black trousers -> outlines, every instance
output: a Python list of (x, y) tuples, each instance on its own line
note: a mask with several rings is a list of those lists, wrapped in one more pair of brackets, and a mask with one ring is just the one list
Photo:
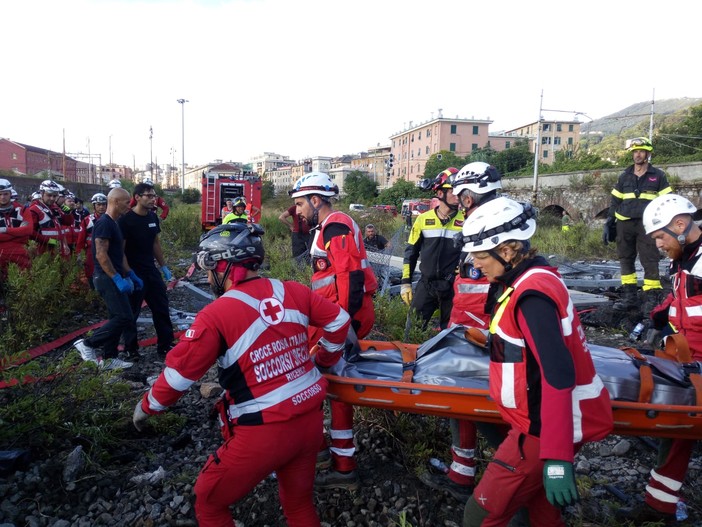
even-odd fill
[(645, 234), (642, 219), (633, 219), (624, 221), (617, 220), (617, 252), (620, 263), (621, 275), (629, 275), (635, 273), (635, 261), (638, 252), (639, 259), (644, 270), (644, 280), (660, 280), (659, 266), (660, 254), (653, 239), (649, 236)]
[(448, 325), (453, 304), (454, 289), (453, 288), (453, 281), (445, 280), (437, 280), (433, 281), (419, 280), (417, 284), (413, 297), (411, 308), (417, 311), (424, 321), (424, 328), (426, 328), (434, 312), (438, 307), (440, 316), (440, 325), (441, 329), (445, 329)]
[[(134, 291), (130, 296), (130, 303), (135, 324), (141, 312), (141, 306), (144, 300), (152, 312), (153, 322), (157, 337), (157, 351), (162, 352), (167, 352), (173, 344), (174, 338), (172, 323), (170, 317), (166, 286), (158, 269), (154, 265), (152, 269), (135, 271), (145, 284), (141, 291)], [(125, 342), (125, 349), (131, 353), (138, 349), (137, 339), (135, 335), (129, 342)]]

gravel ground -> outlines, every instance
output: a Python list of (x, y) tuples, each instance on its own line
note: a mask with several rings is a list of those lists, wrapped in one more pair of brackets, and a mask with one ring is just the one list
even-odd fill
[[(81, 450), (58, 452), (52, 458), (32, 460), (27, 469), (0, 479), (0, 527), (171, 526), (194, 526), (193, 487), (197, 474), (207, 457), (221, 442), (219, 431), (209, 413), (216, 396), (206, 397), (201, 394), (215, 378), (214, 368), (169, 411), (188, 417), (181, 434), (168, 437), (132, 432), (128, 443), (99, 466), (81, 464)], [(396, 439), (379, 421), (363, 416), (356, 428), (357, 455), (362, 486), (357, 492), (322, 490), (315, 496), (323, 526), (333, 527), (390, 526), (461, 526), (463, 505), (449, 495), (429, 489), (420, 482), (398, 449)], [(655, 441), (644, 438), (610, 436), (601, 442), (584, 446), (576, 461), (582, 500), (577, 506), (566, 508), (565, 515), (570, 526), (616, 525), (611, 520), (613, 510), (625, 504), (617, 492), (626, 500), (640, 500), (650, 467), (654, 462)], [(261, 483), (243, 500), (231, 508), (238, 527), (273, 527), (285, 524), (279, 504), (275, 479), (271, 477)], [(147, 379), (159, 373), (164, 365), (151, 346), (132, 369), (120, 375), (132, 385), (134, 405), (147, 386)], [(691, 518), (687, 525), (698, 525), (702, 512), (694, 498), (702, 468), (702, 460), (697, 452), (693, 459), (684, 489)], [(178, 287), (170, 293), (171, 306), (186, 312), (196, 312), (207, 300)], [(598, 344), (616, 346), (627, 344), (622, 335), (605, 329), (587, 328), (588, 338)], [(482, 448), (478, 457), (489, 460), (491, 450)], [(145, 327), (141, 339), (149, 335), (150, 327)]]

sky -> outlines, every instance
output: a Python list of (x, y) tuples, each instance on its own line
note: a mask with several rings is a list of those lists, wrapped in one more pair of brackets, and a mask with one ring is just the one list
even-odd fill
[(573, 119), (577, 111), (594, 120), (639, 102), (680, 97), (702, 97), (702, 75), (692, 59), (698, 46), (700, 8), (686, 2), (620, 1), (558, 2), (435, 0), (26, 0), (1, 2), (3, 79), (0, 83), (0, 137), (61, 152), (65, 136), (65, 151), (139, 168), (149, 162), (168, 163), (204, 164), (218, 159), (245, 162), (268, 151), (298, 160), (310, 156), (333, 156), (358, 153), (377, 145), (389, 145), (392, 134), (438, 116), (493, 120), (490, 132), (514, 128), (538, 120), (540, 107), (545, 118)]

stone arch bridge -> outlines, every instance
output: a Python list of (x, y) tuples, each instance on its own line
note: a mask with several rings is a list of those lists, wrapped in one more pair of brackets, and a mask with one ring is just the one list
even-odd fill
[[(597, 219), (605, 219), (608, 211), (612, 188), (623, 168), (617, 169), (555, 174), (538, 175), (537, 182), (536, 204), (542, 213), (550, 213), (560, 217), (564, 209), (575, 220), (591, 221)], [(654, 165), (665, 172), (674, 191), (692, 201), (698, 208), (702, 208), (702, 162), (680, 164)], [(509, 196), (521, 201), (534, 201), (534, 177), (503, 179), (503, 192)]]

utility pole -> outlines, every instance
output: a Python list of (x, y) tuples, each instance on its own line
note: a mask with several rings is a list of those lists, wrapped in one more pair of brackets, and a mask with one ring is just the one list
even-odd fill
[(184, 193), (185, 188), (185, 158), (184, 143), (185, 139), (184, 124), (184, 109), (185, 103), (190, 101), (183, 98), (177, 100), (178, 103), (181, 104), (182, 112), (182, 143), (181, 147), (182, 157), (182, 162), (181, 185), (181, 193)]
[(655, 89), (654, 87), (652, 95), (651, 108), (650, 116), (649, 133), (649, 141), (652, 142), (653, 125), (654, 113), (655, 93)]
[(153, 135), (153, 129), (151, 125), (150, 128), (150, 137), (149, 135), (150, 143), (150, 164), (149, 168), (152, 180), (153, 180), (153, 141), (152, 143)]
[(539, 112), (537, 124), (537, 135), (535, 144), (534, 161), (533, 186), (532, 201), (535, 207), (536, 206), (538, 193), (538, 170), (539, 154), (541, 138), (542, 115), (543, 97), (543, 88), (541, 91)]

